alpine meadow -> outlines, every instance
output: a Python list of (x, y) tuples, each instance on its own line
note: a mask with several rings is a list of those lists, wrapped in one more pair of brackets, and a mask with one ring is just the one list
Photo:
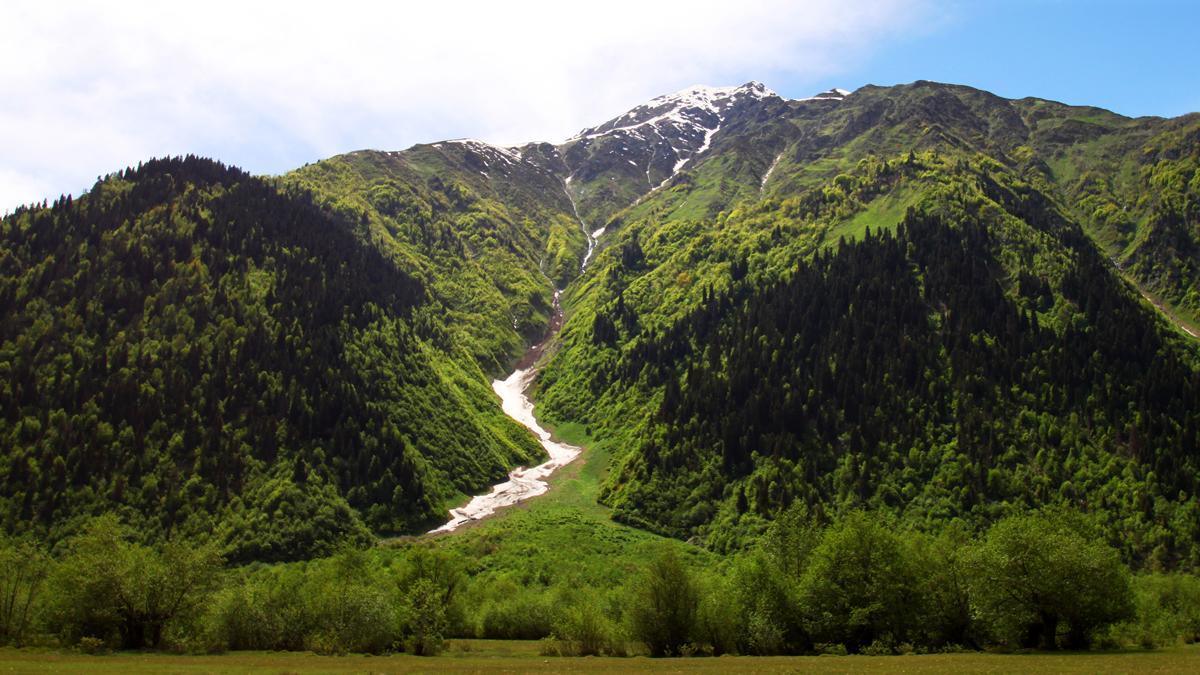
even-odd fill
[(648, 101), (562, 141), (504, 146), (467, 138), (335, 155), (277, 175), (259, 175), (195, 154), (150, 158), (100, 177), (88, 191), (15, 208), (0, 220), (0, 642), (0, 665), (23, 671), (80, 671), (649, 670), (670, 666), (719, 672), (821, 670), (1200, 670), (1200, 258), (1200, 114), (1136, 117), (1039, 98), (1006, 98), (974, 87), (921, 80), (786, 98), (761, 83), (689, 87)]

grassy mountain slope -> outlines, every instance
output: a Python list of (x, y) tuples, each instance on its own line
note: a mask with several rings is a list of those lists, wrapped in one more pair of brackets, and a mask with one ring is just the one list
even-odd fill
[(1055, 153), (1047, 160), (1051, 177), (1062, 186), (1064, 196), (1083, 225), (1115, 264), (1147, 291), (1162, 298), (1194, 329), (1200, 319), (1200, 120), (1200, 116), (1190, 115), (1172, 120), (1148, 119), (1129, 122), (1111, 133), (1094, 137)]
[(559, 176), (532, 161), (523, 161), (516, 152), (475, 142), (447, 142), (420, 146), (398, 153), (367, 151), (338, 156), (295, 171), (284, 178), (285, 183), (309, 188), (336, 210), (366, 215), (373, 243), (424, 282), (446, 313), (445, 323), (454, 342), (493, 375), (503, 372), (528, 343), (543, 335), (550, 314), (553, 287), (565, 285), (577, 275), (587, 240), (574, 216)]

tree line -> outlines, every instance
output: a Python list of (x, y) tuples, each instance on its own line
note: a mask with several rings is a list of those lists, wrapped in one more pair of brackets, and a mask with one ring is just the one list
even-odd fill
[(519, 586), (473, 573), (469, 561), (426, 544), (371, 550), (346, 548), (332, 557), (299, 563), (226, 567), (214, 542), (174, 539), (146, 545), (112, 514), (93, 519), (81, 534), (50, 549), (30, 538), (0, 540), (0, 643), (57, 645), (91, 651), (118, 649), (166, 649), (205, 652), (240, 649), (436, 654), (454, 637), (543, 639), (543, 653), (674, 656), (735, 654), (918, 653), (989, 648), (1042, 649), (1167, 645), (1200, 640), (1200, 578), (1182, 574), (1131, 574), (1116, 550), (1104, 543), (1094, 520), (1072, 510), (1050, 509), (1006, 517), (976, 537), (953, 525), (933, 536), (904, 527), (884, 513), (860, 511), (826, 522), (797, 505), (780, 516), (756, 546), (707, 566), (687, 562), (673, 546), (648, 556), (639, 573), (615, 588), (532, 582)]

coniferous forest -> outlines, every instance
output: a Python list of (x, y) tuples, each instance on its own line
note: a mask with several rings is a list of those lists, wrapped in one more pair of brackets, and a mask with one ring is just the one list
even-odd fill
[[(376, 532), (406, 531), (437, 519), (437, 508), (448, 496), (485, 487), (512, 463), (535, 457), (536, 445), (513, 430), (488, 428), (496, 423), (450, 405), (462, 386), (438, 371), (456, 368), (439, 348), (438, 322), (429, 316), (424, 285), (364, 242), (364, 225), (319, 208), (309, 193), (285, 190), (209, 160), (190, 158), (152, 161), (104, 180), (87, 196), (18, 212), (4, 221), (2, 366), (5, 377), (0, 435), (8, 446), (3, 471), (2, 518), (9, 531), (47, 531), (53, 539), (79, 528), (82, 519), (114, 508), (146, 535), (213, 533), (225, 542), (230, 560), (289, 560), (329, 553), (342, 539), (367, 543)], [(476, 451), (490, 437), (495, 456)]]
[[(1055, 503), (1085, 507), (1103, 519), (1128, 561), (1161, 569), (1200, 565), (1197, 434), (1200, 418), (1200, 372), (1121, 289), (1100, 258), (1081, 246), (1082, 233), (1068, 229), (1060, 234), (1079, 252), (1078, 264), (1061, 282), (1062, 295), (1080, 308), (1082, 329), (1070, 326), (1061, 334), (1040, 324), (1035, 306), (1049, 294), (1046, 280), (1025, 273), (1015, 280), (1016, 303), (1003, 293), (1003, 271), (986, 228), (970, 222), (953, 225), (912, 213), (897, 228), (820, 254), (779, 285), (762, 290), (743, 283), (705, 300), (699, 309), (622, 356), (619, 386), (636, 386), (639, 381), (665, 383), (656, 419), (611, 495), (617, 516), (683, 538), (697, 532), (728, 533), (743, 513), (766, 518), (797, 501), (813, 508), (898, 510), (914, 522), (940, 527), (949, 517), (976, 525), (994, 520), (1010, 506)], [(1122, 495), (1144, 493), (1141, 503), (1123, 503)], [(1112, 485), (1115, 461), (1121, 464), (1120, 485)]]

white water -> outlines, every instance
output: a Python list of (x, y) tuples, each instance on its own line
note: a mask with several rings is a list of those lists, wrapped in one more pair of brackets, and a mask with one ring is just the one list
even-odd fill
[(766, 172), (761, 179), (760, 188), (760, 194), (765, 188), (765, 186), (782, 158), (786, 152), (786, 151), (779, 153), (773, 161)]
[(582, 448), (551, 440), (551, 434), (538, 423), (533, 413), (533, 405), (524, 393), (536, 372), (535, 368), (517, 369), (506, 380), (493, 380), (492, 389), (502, 398), (502, 407), (505, 413), (535, 433), (550, 456), (548, 461), (532, 468), (518, 468), (509, 473), (509, 480), (494, 486), (489, 494), (476, 496), (465, 506), (450, 510), (451, 520), (430, 532), (448, 532), (457, 529), (460, 525), (492, 514), (498, 509), (547, 492), (548, 485), (544, 480), (557, 469), (568, 464), (580, 454)]
[[(493, 380), (492, 389), (500, 396), (503, 410), (508, 416), (532, 431), (539, 439), (549, 456), (550, 460), (531, 468), (519, 467), (510, 472), (507, 481), (493, 486), (490, 493), (473, 497), (466, 506), (449, 510), (450, 520), (429, 533), (451, 532), (463, 524), (489, 516), (499, 509), (545, 493), (549, 486), (544, 480), (556, 470), (574, 460), (583, 450), (579, 447), (551, 440), (551, 434), (538, 423), (533, 413), (534, 405), (524, 393), (537, 373), (536, 362), (542, 351), (555, 334), (561, 321), (561, 311), (558, 304), (560, 291), (556, 290), (554, 296), (555, 318), (551, 323), (550, 332), (542, 342), (530, 348), (521, 362), (531, 364), (526, 367), (515, 369), (505, 380)], [(563, 188), (578, 222), (587, 237), (588, 248), (581, 264), (581, 273), (585, 271), (596, 248), (597, 242), (605, 233), (605, 226), (590, 231), (579, 215), (574, 198), (569, 190), (570, 176), (564, 181)]]
[(574, 198), (569, 189), (571, 178), (569, 175), (563, 183), (563, 190), (571, 205), (573, 213), (587, 239), (587, 248), (586, 253), (582, 261), (580, 270), (581, 274), (585, 271), (596, 249), (600, 237), (604, 234), (606, 227), (601, 227), (595, 230), (590, 230), (579, 215), (577, 205)]

